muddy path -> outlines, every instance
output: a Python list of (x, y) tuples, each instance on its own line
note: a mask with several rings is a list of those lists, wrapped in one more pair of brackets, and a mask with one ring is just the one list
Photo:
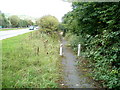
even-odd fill
[(63, 56), (62, 60), (63, 70), (64, 75), (63, 76), (63, 80), (64, 86), (66, 86), (68, 88), (96, 88), (93, 81), (91, 81), (86, 77), (84, 75), (80, 70), (78, 70), (77, 66), (76, 68), (77, 62), (75, 61), (77, 61), (75, 56), (72, 51), (69, 47), (66, 47), (67, 41), (63, 38), (61, 38), (61, 42), (63, 45)]

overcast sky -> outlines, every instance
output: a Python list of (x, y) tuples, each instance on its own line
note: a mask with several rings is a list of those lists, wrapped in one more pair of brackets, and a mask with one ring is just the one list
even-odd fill
[(38, 17), (36, 18), (43, 16), (43, 15), (47, 15), (49, 14), (54, 16), (58, 18), (59, 22), (60, 21), (62, 16), (69, 11), (73, 10), (72, 9), (71, 4), (72, 3), (64, 2), (61, 0), (1, 0), (0, 3), (0, 10), (4, 13), (9, 13), (15, 15), (13, 14), (20, 15), (26, 15), (34, 17)]

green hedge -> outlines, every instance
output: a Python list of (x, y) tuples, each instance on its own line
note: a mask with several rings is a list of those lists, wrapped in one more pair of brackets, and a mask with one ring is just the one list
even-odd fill
[(93, 2), (82, 3), (78, 2), (74, 2), (73, 4), (72, 2), (73, 10), (64, 15), (63, 20), (63, 24), (65, 29), (73, 34), (74, 36), (71, 41), (71, 45), (76, 52), (78, 43), (82, 43), (82, 52), (84, 52), (85, 57), (89, 58), (89, 59), (93, 64), (93, 77), (97, 80), (104, 82), (102, 83), (104, 87), (112, 88), (116, 89), (120, 88), (120, 45), (120, 6), (120, 2), (101, 2), (97, 3)]

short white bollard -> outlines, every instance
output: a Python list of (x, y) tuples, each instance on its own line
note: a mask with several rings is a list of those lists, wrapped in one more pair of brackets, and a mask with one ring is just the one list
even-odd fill
[(80, 56), (80, 54), (81, 44), (78, 44), (78, 56)]
[(63, 54), (63, 44), (60, 44), (60, 56), (64, 55)]

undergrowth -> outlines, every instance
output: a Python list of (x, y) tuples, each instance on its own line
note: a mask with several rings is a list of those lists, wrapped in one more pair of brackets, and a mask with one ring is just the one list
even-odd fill
[[(90, 62), (86, 64), (89, 68), (91, 71), (90, 75), (91, 75), (93, 79), (102, 84), (103, 87), (108, 88), (112, 88), (119, 89), (120, 83), (120, 79), (119, 81), (120, 75), (119, 61), (118, 58), (119, 56), (117, 55), (119, 48), (115, 45), (120, 43), (116, 43), (110, 46), (106, 46), (105, 48), (105, 46), (97, 47), (96, 42), (101, 42), (107, 43), (103, 41), (100, 41), (100, 38), (98, 37), (94, 37), (94, 38), (90, 36), (88, 38), (84, 39), (80, 36), (74, 35), (69, 33), (65, 35), (68, 40), (70, 45), (75, 53), (77, 53), (78, 45), (80, 42), (81, 46), (81, 52), (80, 56), (85, 60), (87, 60), (83, 62)], [(105, 37), (107, 33), (104, 33), (105, 35), (101, 36), (101, 38)], [(80, 61), (81, 63), (81, 58)], [(115, 62), (114, 64), (112, 63)], [(88, 43), (85, 43), (86, 42)]]

